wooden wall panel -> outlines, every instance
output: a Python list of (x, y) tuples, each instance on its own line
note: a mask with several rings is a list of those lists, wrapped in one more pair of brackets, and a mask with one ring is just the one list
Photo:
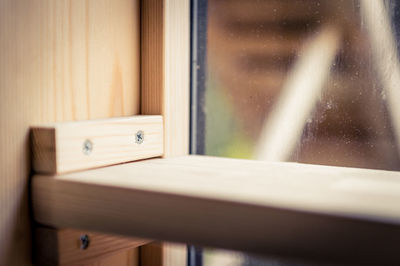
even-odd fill
[(139, 0), (131, 0), (0, 0), (0, 174), (0, 265), (31, 265), (31, 240), (28, 200), (28, 186), (30, 174), (28, 140), (29, 125), (49, 122), (90, 119), (139, 114), (139, 50), (140, 46), (139, 11)]

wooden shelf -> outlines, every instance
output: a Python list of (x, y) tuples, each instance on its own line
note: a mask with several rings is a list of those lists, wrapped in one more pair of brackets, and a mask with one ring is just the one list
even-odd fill
[(37, 175), (32, 180), (32, 194), (35, 219), (41, 223), (59, 228), (75, 228), (123, 235), (189, 243), (253, 252), (261, 254), (280, 255), (299, 258), (321, 259), (336, 262), (388, 263), (400, 260), (397, 244), (400, 233), (400, 173), (385, 171), (297, 164), (293, 163), (276, 163), (197, 156), (186, 156), (177, 158), (155, 159), (50, 177)]

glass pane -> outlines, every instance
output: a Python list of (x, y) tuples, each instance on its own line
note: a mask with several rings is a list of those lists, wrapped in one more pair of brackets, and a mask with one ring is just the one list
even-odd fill
[[(400, 80), (397, 56), (396, 23), (399, 8), (397, 1), (303, 0), (251, 0), (247, 1), (233, 0), (208, 0), (204, 8), (205, 29), (198, 33), (198, 41), (204, 39), (197, 51), (197, 75), (197, 89), (203, 93), (199, 108), (205, 119), (204, 124), (197, 129), (204, 139), (202, 153), (220, 156), (274, 160), (395, 170), (400, 168), (397, 141), (400, 131), (396, 129), (395, 120), (399, 121), (399, 104), (396, 98)], [(383, 8), (383, 12), (377, 12), (377, 8)]]
[[(400, 1), (391, 0), (202, 0), (193, 1), (192, 98), (192, 152), (207, 155), (277, 161), (287, 161), (317, 164), (392, 170), (400, 170), (400, 67), (398, 57), (400, 29)], [(209, 260), (207, 256), (217, 251), (207, 251), (204, 258), (205, 266)], [(264, 265), (281, 265), (275, 260)]]

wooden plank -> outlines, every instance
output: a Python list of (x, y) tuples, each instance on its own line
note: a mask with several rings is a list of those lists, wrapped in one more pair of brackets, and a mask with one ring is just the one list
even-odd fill
[[(140, 9), (138, 0), (93, 0), (79, 1), (67, 0), (63, 1), (41, 0), (34, 1), (26, 0), (1, 0), (0, 8), (0, 148), (0, 265), (31, 265), (32, 247), (28, 192), (30, 175), (29, 140), (29, 127), (34, 124), (137, 115), (140, 109)], [(129, 256), (124, 251), (113, 265), (125, 265), (120, 262)]]
[(79, 228), (156, 239), (190, 243), (267, 254), (327, 260), (335, 262), (362, 262), (379, 264), (400, 261), (397, 244), (400, 233), (400, 173), (396, 172), (287, 163), (272, 163), (257, 161), (194, 156), (150, 160), (52, 177), (36, 176), (33, 180), (33, 206), (36, 220), (50, 226)]
[[(36, 264), (45, 266), (46, 265), (86, 265), (94, 262), (98, 262), (103, 258), (107, 257), (113, 254), (132, 249), (147, 243), (150, 242), (149, 240), (107, 235), (99, 233), (72, 229), (61, 229), (59, 230), (51, 228), (40, 227), (35, 230), (35, 236), (36, 248), (35, 252)], [(89, 240), (89, 245), (83, 249), (80, 237), (87, 235)]]
[(158, 114), (162, 114), (164, 105), (163, 101), (165, 86), (164, 61), (165, 63), (164, 54), (164, 0), (147, 0), (141, 2), (141, 65), (141, 88), (142, 92), (141, 97), (141, 113), (151, 115)]
[(33, 165), (33, 169), (38, 172), (47, 173), (60, 173), (102, 166), (161, 156), (163, 153), (163, 124), (161, 116), (153, 115), (155, 116), (139, 116), (115, 118), (108, 119), (58, 123), (38, 126), (32, 128)]
[[(139, 264), (139, 248), (132, 248), (128, 249), (121, 249), (123, 250), (115, 253), (109, 253), (105, 256), (100, 256), (96, 259), (79, 262), (69, 264), (65, 264), (63, 265), (76, 266), (113, 266), (117, 265), (138, 266)], [(36, 264), (39, 265), (47, 265), (45, 264)], [(55, 264), (46, 264), (49, 265), (57, 265)]]
[[(162, 114), (164, 119), (164, 157), (186, 155), (189, 151), (189, 107), (190, 47), (190, 0), (147, 0), (141, 2), (141, 28), (142, 32), (141, 39), (141, 93), (141, 114)], [(187, 246), (168, 243), (160, 247), (155, 245), (141, 248), (141, 266), (178, 266), (187, 264)]]
[(140, 256), (140, 263), (142, 266), (146, 265), (147, 266), (159, 266), (163, 265), (164, 252), (166, 243), (157, 242), (153, 242), (153, 243), (146, 245), (142, 246), (139, 248)]
[(129, 250), (114, 254), (112, 254), (109, 256), (100, 259), (100, 260), (83, 265), (84, 266), (110, 266), (121, 265), (138, 266), (139, 264), (139, 253), (138, 248), (134, 248)]
[(141, 265), (151, 266), (170, 265), (187, 265), (187, 247), (185, 244), (166, 242), (153, 242), (153, 243), (141, 246), (139, 250), (140, 250), (140, 259)]
[(190, 12), (188, 0), (173, 0), (171, 1), (159, 0), (142, 1), (142, 86), (141, 113), (147, 115), (162, 114), (164, 119), (165, 145), (164, 153), (166, 157), (188, 154), (189, 148), (189, 95), (190, 91), (189, 84), (189, 77), (190, 33), (189, 29), (190, 25)]

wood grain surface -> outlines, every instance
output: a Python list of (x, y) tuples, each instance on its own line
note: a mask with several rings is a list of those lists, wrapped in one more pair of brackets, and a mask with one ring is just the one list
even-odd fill
[[(151, 115), (163, 114), (164, 122), (164, 157), (179, 156), (189, 154), (189, 115), (190, 105), (189, 101), (190, 83), (190, 0), (146, 0), (141, 2), (141, 28), (142, 32), (141, 45), (141, 59), (142, 65), (141, 80), (142, 84), (141, 113)], [(142, 266), (182, 266), (187, 264), (187, 245), (167, 243), (161, 244), (155, 243), (141, 248), (141, 260)]]
[(150, 158), (155, 157), (159, 157), (163, 155), (163, 121), (162, 116), (155, 115), (151, 116), (142, 115), (138, 116), (104, 119), (82, 121), (76, 122), (63, 122), (32, 127), (32, 152), (33, 170), (37, 172), (46, 173), (60, 173), (85, 169)]
[[(36, 243), (35, 248), (35, 263), (42, 266), (65, 265), (91, 265), (89, 264), (99, 262), (99, 259), (106, 258), (112, 255), (118, 254), (122, 251), (127, 251), (150, 242), (149, 240), (140, 239), (109, 235), (94, 232), (69, 229), (56, 229), (44, 227), (38, 227), (35, 231), (35, 235), (40, 236), (40, 243)], [(89, 241), (87, 248), (82, 248), (80, 238), (85, 235), (88, 236)]]
[(189, 97), (190, 89), (189, 85), (190, 71), (189, 63), (190, 47), (190, 12), (188, 0), (173, 0), (169, 1), (161, 0), (151, 0), (142, 2), (142, 88), (141, 113), (148, 115), (163, 115), (164, 121), (165, 143), (165, 157), (187, 154), (189, 151)]
[(400, 258), (397, 248), (397, 240), (400, 235), (400, 172), (322, 166), (291, 163), (275, 163), (201, 156), (186, 156), (166, 159), (155, 159), (52, 177), (36, 176), (33, 181), (33, 201), (35, 217), (41, 223), (59, 227), (72, 227), (126, 235), (204, 245), (253, 252), (262, 254), (314, 259), (335, 262), (381, 264), (398, 262)]
[[(134, 115), (139, 113), (140, 105), (140, 59), (139, 55), (140, 43), (140, 9), (138, 0), (87, 0), (83, 1), (65, 0), (56, 1), (46, 0), (31, 1), (27, 0), (1, 0), (0, 8), (0, 148), (0, 265), (31, 265), (31, 226), (28, 209), (28, 188), (30, 170), (29, 143), (29, 126), (36, 124)], [(118, 262), (124, 261), (132, 255), (125, 251), (121, 258)]]

